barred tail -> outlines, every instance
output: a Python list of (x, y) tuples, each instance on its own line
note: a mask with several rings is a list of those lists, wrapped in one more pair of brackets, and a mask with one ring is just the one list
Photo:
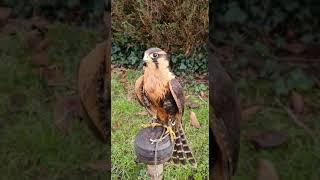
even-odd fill
[(182, 125), (180, 125), (180, 126), (176, 131), (176, 137), (175, 144), (173, 152), (172, 159), (175, 164), (181, 164), (185, 165), (187, 162), (188, 161), (192, 166), (196, 166), (196, 162), (194, 158), (190, 148), (187, 143)]

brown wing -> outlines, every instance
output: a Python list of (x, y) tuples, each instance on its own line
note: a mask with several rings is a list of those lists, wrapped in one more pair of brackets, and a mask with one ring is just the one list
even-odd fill
[(144, 76), (140, 76), (137, 80), (135, 84), (135, 93), (139, 103), (140, 103), (140, 105), (146, 108), (146, 110), (150, 113), (148, 114), (155, 115), (155, 112), (151, 106), (151, 105), (148, 99), (144, 93), (143, 88), (143, 80)]
[(110, 111), (108, 107), (110, 108), (110, 99), (109, 95), (110, 87), (108, 83), (103, 83), (108, 81), (106, 76), (110, 72), (107, 67), (110, 55), (110, 45), (108, 41), (99, 44), (83, 59), (81, 61), (78, 68), (78, 89), (81, 102), (87, 118), (85, 118), (88, 122), (96, 134), (97, 134), (106, 142), (109, 140), (108, 131), (110, 123)]
[(210, 84), (210, 126), (211, 132), (215, 138), (212, 138), (212, 149), (210, 149), (210, 153), (213, 148), (213, 153), (212, 155), (214, 159), (212, 163), (213, 165), (215, 175), (216, 173), (215, 179), (218, 173), (223, 175), (221, 176), (231, 176), (236, 172), (239, 153), (240, 145), (240, 130), (241, 112), (239, 100), (237, 95), (236, 90), (230, 77), (217, 59), (213, 54), (214, 53), (211, 47), (211, 43), (209, 43), (208, 63), (210, 70), (209, 82)]
[(179, 114), (180, 114), (182, 118), (184, 112), (184, 108), (185, 100), (183, 89), (181, 85), (178, 81), (178, 80), (174, 78), (170, 81), (169, 82), (169, 86), (171, 93), (174, 98), (176, 104), (179, 110)]
[(137, 98), (137, 99), (141, 106), (144, 106), (143, 99), (142, 91), (143, 89), (143, 75), (141, 76), (136, 80), (135, 85), (135, 94)]

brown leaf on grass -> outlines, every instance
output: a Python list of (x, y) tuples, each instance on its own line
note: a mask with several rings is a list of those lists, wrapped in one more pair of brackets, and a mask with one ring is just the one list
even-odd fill
[(291, 105), (295, 113), (302, 113), (304, 109), (304, 101), (302, 95), (297, 92), (293, 91), (292, 92), (290, 97)]
[(92, 161), (85, 163), (85, 166), (94, 170), (101, 171), (105, 172), (106, 171), (110, 170), (110, 168), (106, 160), (95, 160), (97, 161)]
[(191, 95), (186, 95), (185, 98), (185, 102), (187, 102), (189, 100), (190, 96)]
[(66, 135), (70, 134), (70, 133), (75, 117), (79, 117), (81, 113), (81, 106), (80, 101), (78, 96), (74, 95), (75, 96), (62, 97), (58, 98), (55, 103), (54, 108), (54, 124), (62, 133)]
[(49, 64), (49, 58), (47, 52), (43, 51), (41, 52), (40, 52), (34, 55), (32, 59), (32, 64), (40, 66), (48, 66)]
[(12, 10), (11, 8), (4, 7), (0, 7), (0, 23), (8, 19), (11, 14)]
[(119, 71), (119, 78), (121, 79), (125, 79), (126, 80), (127, 75), (127, 71), (122, 69), (122, 70)]
[(262, 110), (262, 106), (260, 105), (252, 105), (254, 106), (250, 106), (242, 110), (242, 120), (245, 121), (249, 120), (250, 118)]
[(268, 160), (263, 159), (259, 159), (258, 163), (259, 163), (258, 167), (257, 180), (279, 180), (279, 176), (272, 162)]
[(40, 77), (45, 79), (47, 82), (48, 86), (57, 86), (62, 84), (64, 79), (62, 72), (55, 66), (50, 66), (52, 67), (45, 67), (40, 69)]
[(45, 39), (44, 39), (40, 42), (36, 48), (37, 51), (40, 51), (47, 50), (50, 45), (51, 45), (52, 41), (51, 39), (47, 38)]
[(198, 129), (201, 127), (199, 122), (198, 121), (194, 112), (192, 111), (190, 111), (190, 124), (194, 127)]
[(129, 88), (129, 83), (127, 79), (125, 78), (121, 79), (119, 81), (123, 86), (124, 90), (128, 92)]
[(112, 72), (119, 76), (120, 79), (124, 78), (125, 76), (126, 78), (127, 70), (125, 68), (121, 67), (115, 67), (115, 65)]
[(282, 47), (282, 49), (283, 49), (291, 53), (295, 54), (299, 54), (303, 53), (306, 49), (306, 48), (303, 44), (299, 43), (289, 43), (291, 44), (287, 44)]
[(26, 33), (26, 43), (28, 47), (28, 48), (32, 49), (36, 48), (43, 39), (42, 33), (40, 31), (36, 30), (33, 30)]
[(200, 95), (202, 98), (206, 98), (206, 94), (202, 91), (201, 90)]
[(257, 148), (267, 148), (276, 146), (280, 145), (284, 143), (288, 140), (288, 135), (285, 133), (278, 131), (268, 130), (270, 131), (255, 132), (247, 134), (247, 139)]
[(198, 108), (200, 105), (196, 103), (192, 102), (188, 102), (186, 103), (187, 107), (188, 107), (192, 109)]
[(117, 122), (113, 123), (112, 128), (111, 126), (112, 130), (114, 130), (114, 131), (119, 129), (121, 126), (119, 121), (115, 121)]
[(136, 95), (135, 92), (131, 92), (133, 91), (129, 92), (128, 93), (127, 97), (129, 101), (135, 100), (136, 99)]
[(31, 28), (36, 29), (41, 29), (39, 30), (44, 31), (48, 30), (50, 23), (50, 22), (45, 19), (45, 18), (37, 16), (33, 17), (30, 21), (29, 19), (31, 26)]
[(21, 111), (25, 107), (27, 100), (27, 96), (25, 94), (21, 93), (14, 93), (9, 96), (9, 108), (11, 112), (17, 112)]

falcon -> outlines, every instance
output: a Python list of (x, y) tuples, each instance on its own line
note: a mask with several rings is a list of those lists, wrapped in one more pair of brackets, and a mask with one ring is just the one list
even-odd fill
[(175, 164), (186, 164), (187, 160), (191, 165), (197, 165), (190, 148), (187, 143), (182, 125), (182, 118), (184, 111), (184, 101), (185, 99), (183, 89), (173, 73), (170, 70), (168, 57), (167, 53), (159, 48), (151, 48), (145, 51), (143, 59), (143, 75), (138, 78), (135, 84), (135, 93), (139, 102), (153, 117), (150, 123), (142, 126), (145, 127), (163, 126), (166, 130), (165, 134), (170, 136), (171, 141), (175, 143), (173, 152), (172, 159)]

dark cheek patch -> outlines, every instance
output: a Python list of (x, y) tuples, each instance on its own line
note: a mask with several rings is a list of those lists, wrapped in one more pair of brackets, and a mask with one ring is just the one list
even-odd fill
[(156, 58), (155, 58), (151, 60), (154, 62), (152, 63), (155, 63), (157, 70), (159, 67), (159, 65), (157, 64), (159, 64)]

